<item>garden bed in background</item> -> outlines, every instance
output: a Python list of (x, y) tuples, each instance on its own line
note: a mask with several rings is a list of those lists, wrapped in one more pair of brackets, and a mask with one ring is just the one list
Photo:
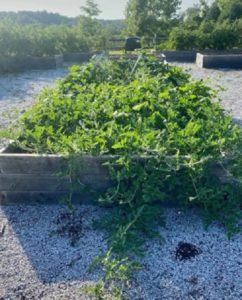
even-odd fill
[(204, 53), (197, 53), (196, 59), (196, 63), (199, 67), (204, 68), (217, 69), (221, 68), (236, 69), (242, 69), (242, 53), (240, 54), (236, 54), (212, 53), (202, 54)]
[(0, 74), (12, 73), (19, 72), (23, 72), (29, 70), (42, 70), (53, 69), (61, 67), (63, 67), (63, 56), (61, 55), (55, 55), (55, 56), (33, 57), (28, 56), (24, 57), (8, 57), (0, 56)]
[(0, 56), (0, 74), (14, 73), (19, 72), (23, 72), (31, 70), (46, 70), (51, 69), (62, 68), (64, 64), (76, 63), (80, 63), (87, 62), (92, 56), (99, 52), (77, 52), (75, 53), (70, 52), (51, 56), (44, 56), (40, 57), (30, 56)]

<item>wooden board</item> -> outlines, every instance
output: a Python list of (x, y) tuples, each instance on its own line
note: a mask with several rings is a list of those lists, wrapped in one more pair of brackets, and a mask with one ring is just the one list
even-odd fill
[(8, 154), (2, 153), (0, 156), (0, 174), (53, 174), (66, 173), (69, 168), (73, 169), (75, 172), (79, 171), (79, 174), (84, 174), (88, 173), (97, 174), (103, 173), (108, 174), (108, 168), (103, 165), (104, 163), (113, 159), (115, 157), (109, 156), (99, 156), (99, 157), (84, 155), (86, 156), (77, 156), (73, 157), (53, 155), (46, 155), (24, 154)]
[(42, 155), (20, 154), (0, 154), (0, 174), (55, 174), (59, 173), (67, 168), (67, 162), (65, 158), (60, 156), (50, 155)]
[(50, 204), (61, 203), (62, 199), (63, 201), (65, 197), (68, 197), (68, 193), (64, 192), (53, 192), (47, 191), (49, 192), (38, 191), (40, 192), (34, 191), (0, 191), (0, 205), (4, 205), (23, 204), (33, 205), (38, 204)]
[[(114, 184), (110, 178), (108, 166), (104, 164), (114, 160), (115, 156), (97, 156), (83, 155), (85, 156), (78, 155), (70, 157), (65, 156), (51, 155), (11, 154), (2, 153), (0, 156), (0, 204), (29, 203), (27, 204), (40, 203), (51, 203), (60, 201), (63, 197), (68, 195), (73, 186), (74, 180), (75, 184), (75, 199), (83, 201), (97, 197), (99, 191), (103, 192)], [(219, 178), (222, 183), (229, 183), (233, 181), (230, 175), (225, 173), (224, 169), (222, 169), (217, 165), (212, 166), (213, 175)], [(141, 162), (149, 157), (133, 157)], [(73, 181), (70, 178), (74, 179)]]
[(68, 196), (70, 191), (73, 187), (73, 182), (75, 182), (75, 200), (87, 200), (94, 199), (94, 195), (97, 196), (97, 192), (104, 191), (113, 184), (110, 179), (108, 167), (104, 163), (113, 159), (113, 156), (105, 156), (95, 157), (88, 155), (82, 156), (78, 155), (70, 157), (65, 156), (51, 155), (17, 154), (2, 153), (0, 156), (0, 204), (5, 204), (26, 203), (30, 204), (39, 203), (49, 203), (58, 202), (64, 197)]
[[(12, 205), (21, 204), (30, 205), (43, 204), (52, 205), (65, 203), (65, 201), (70, 196), (68, 192), (55, 192), (27, 191), (29, 192), (23, 191), (0, 191), (0, 205)], [(72, 203), (85, 204), (91, 204), (97, 199), (97, 195), (92, 193), (72, 193)]]
[(52, 175), (41, 174), (37, 176), (33, 176), (33, 174), (0, 174), (0, 190), (9, 191), (16, 191), (20, 190), (25, 191), (67, 191), (69, 190), (69, 182), (68, 177), (50, 176)]

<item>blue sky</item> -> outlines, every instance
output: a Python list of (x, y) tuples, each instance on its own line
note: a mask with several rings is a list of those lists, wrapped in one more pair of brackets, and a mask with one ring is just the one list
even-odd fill
[[(45, 10), (53, 12), (57, 12), (64, 15), (71, 16), (76, 16), (80, 14), (80, 7), (85, 4), (85, 0), (0, 0), (0, 11), (8, 11), (31, 10), (35, 11), (40, 10)], [(98, 3), (100, 8), (103, 11), (99, 18), (112, 19), (124, 18), (124, 11), (127, 1), (128, 0), (96, 0), (96, 3)], [(182, 0), (182, 7), (183, 9), (193, 5), (194, 4), (199, 2), (199, 0)]]

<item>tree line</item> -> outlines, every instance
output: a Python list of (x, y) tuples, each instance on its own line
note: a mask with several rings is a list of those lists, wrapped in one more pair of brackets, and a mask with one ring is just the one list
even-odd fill
[(107, 45), (108, 40), (117, 38), (121, 39), (129, 35), (141, 36), (144, 47), (153, 47), (155, 42), (157, 49), (177, 49), (181, 50), (220, 49), (242, 48), (242, 0), (214, 0), (210, 5), (204, 0), (200, 0), (199, 4), (188, 9), (184, 12), (180, 12), (181, 0), (128, 0), (125, 12), (125, 20), (101, 20), (97, 19), (100, 13), (98, 5), (92, 0), (87, 0), (85, 5), (81, 9), (81, 16), (74, 18), (65, 17), (58, 14), (43, 12), (0, 12), (0, 50), (1, 56), (36, 56), (53, 55), (65, 52), (82, 52), (93, 50), (103, 50)]
[(3, 21), (10, 21), (16, 24), (26, 25), (27, 24), (32, 24), (53, 25), (67, 24), (74, 25), (77, 20), (77, 18), (73, 18), (61, 15), (57, 13), (53, 13), (45, 11), (26, 11), (12, 12), (0, 11), (0, 20)]
[(180, 10), (181, 0), (129, 0), (126, 10), (126, 29), (127, 33), (143, 37), (144, 43), (148, 44), (149, 39), (157, 40), (160, 49), (178, 49), (182, 50), (201, 49), (216, 49), (221, 50), (225, 49), (238, 48), (242, 47), (242, 0), (216, 0), (209, 4), (204, 0), (200, 0), (199, 4), (192, 7), (180, 14)]
[(81, 7), (81, 16), (74, 18), (69, 18), (57, 14), (45, 12), (20, 12), (16, 13), (12, 12), (0, 12), (0, 56), (38, 56), (53, 55), (68, 52), (84, 52), (94, 50), (102, 50), (105, 46), (108, 38), (118, 36), (123, 29), (124, 25), (124, 20), (97, 20), (100, 10), (93, 0), (87, 0), (85, 6)]

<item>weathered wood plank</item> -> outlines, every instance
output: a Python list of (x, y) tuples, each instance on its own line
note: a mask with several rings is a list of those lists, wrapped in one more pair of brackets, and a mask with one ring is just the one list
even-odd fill
[[(0, 154), (0, 181), (1, 203), (17, 203), (37, 201), (52, 202), (51, 198), (56, 198), (55, 193), (65, 193), (69, 192), (72, 186), (69, 175), (61, 176), (61, 174), (69, 174), (70, 170), (75, 182), (80, 182), (80, 193), (77, 194), (86, 199), (93, 198), (93, 194), (81, 191), (81, 187), (85, 187), (89, 190), (97, 192), (103, 191), (112, 185), (109, 174), (108, 166), (103, 166), (103, 163), (114, 158), (109, 156), (94, 157), (89, 155), (83, 156), (78, 155), (70, 157), (66, 157), (55, 155), (12, 154), (5, 154)], [(46, 201), (43, 200), (45, 196)]]
[(107, 178), (109, 177), (109, 171), (108, 166), (104, 164), (108, 162), (109, 162), (115, 158), (111, 156), (90, 156), (87, 155), (83, 156), (76, 156), (69, 158), (69, 164), (68, 168), (70, 168), (73, 172), (75, 174), (80, 175), (78, 176), (92, 175), (100, 177), (102, 180), (102, 177)]
[(106, 190), (108, 188), (112, 186), (112, 182), (108, 176), (102, 176), (102, 174), (98, 175), (92, 174), (85, 174), (80, 176), (80, 175), (75, 178), (80, 184), (81, 187), (83, 185), (90, 189), (98, 192), (102, 192)]
[(87, 156), (89, 155), (77, 156), (79, 155), (68, 157), (69, 156), (49, 155), (21, 154), (7, 154), (3, 153), (5, 154), (0, 154), (0, 174), (49, 174), (66, 173), (69, 169), (73, 169), (75, 171), (80, 174), (90, 173), (99, 174), (108, 174), (108, 170), (107, 166), (103, 166), (104, 163), (113, 159), (113, 156)]
[(32, 205), (37, 204), (51, 204), (60, 203), (65, 197), (69, 197), (67, 192), (52, 192), (34, 191), (30, 192), (22, 191), (1, 191), (0, 194), (0, 205), (4, 205), (23, 204), (28, 204)]
[[(66, 200), (70, 196), (68, 192), (60, 192), (28, 191), (30, 192), (22, 191), (0, 191), (0, 205), (12, 205), (23, 204), (30, 205), (43, 204), (47, 205), (60, 204), (64, 204)], [(97, 200), (98, 196), (94, 193), (83, 192), (81, 193), (73, 193), (71, 199), (72, 203), (77, 204), (83, 204), (87, 205), (93, 204)]]
[[(78, 182), (80, 183), (80, 189), (75, 189), (75, 201), (83, 203), (98, 196), (95, 192), (105, 191), (108, 188), (113, 185), (110, 176), (108, 166), (103, 164), (115, 160), (116, 156), (102, 156), (80, 155), (71, 156), (47, 155), (21, 154), (8, 154), (4, 153), (0, 155), (0, 204), (8, 204), (25, 203), (29, 204), (42, 203), (58, 203), (64, 196), (68, 196), (70, 190), (73, 186), (68, 175), (70, 173), (75, 183)], [(211, 167), (212, 175), (220, 179), (221, 183), (237, 183), (221, 166), (215, 164)], [(134, 159), (142, 162), (150, 158), (148, 157), (134, 157)], [(81, 187), (88, 187), (84, 192)], [(62, 176), (58, 173), (67, 174)], [(170, 157), (165, 158), (170, 160)]]
[(66, 176), (52, 176), (44, 174), (37, 175), (35, 174), (0, 174), (0, 191), (48, 191), (69, 191), (74, 184), (77, 190), (80, 185), (80, 190), (84, 188), (100, 192), (104, 191), (111, 186), (112, 186), (112, 182), (108, 176), (103, 176), (95, 174), (87, 174), (77, 175), (71, 182), (70, 177)]
[(47, 174), (51, 174), (60, 172), (67, 168), (67, 163), (65, 158), (60, 156), (52, 155), (41, 155), (19, 154), (0, 154), (0, 174), (40, 174), (38, 173)]
[(53, 191), (51, 192), (60, 191), (68, 191), (70, 186), (69, 177), (49, 176), (46, 175), (34, 176), (31, 174), (23, 175), (25, 174), (0, 174), (0, 191)]

